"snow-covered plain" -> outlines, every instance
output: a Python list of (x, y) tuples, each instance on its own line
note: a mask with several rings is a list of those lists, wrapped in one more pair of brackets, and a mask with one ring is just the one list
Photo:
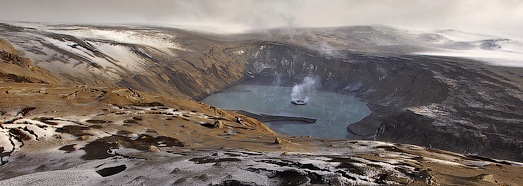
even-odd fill
[(496, 36), (472, 33), (454, 30), (444, 30), (424, 34), (425, 44), (428, 48), (426, 51), (413, 53), (420, 55), (439, 56), (460, 57), (480, 60), (492, 65), (500, 66), (519, 67), (523, 67), (523, 43), (519, 40)]

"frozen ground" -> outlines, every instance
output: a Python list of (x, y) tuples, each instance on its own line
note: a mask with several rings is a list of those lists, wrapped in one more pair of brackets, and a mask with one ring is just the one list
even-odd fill
[(93, 76), (105, 77), (114, 81), (122, 80), (122, 76), (128, 76), (138, 73), (142, 74), (147, 72), (147, 68), (151, 59), (155, 56), (176, 56), (176, 51), (184, 51), (184, 49), (175, 42), (177, 36), (152, 29), (142, 29), (138, 28), (122, 30), (116, 27), (98, 27), (78, 26), (48, 25), (32, 23), (14, 23), (25, 32), (12, 31), (4, 30), (0, 35), (11, 42), (18, 49), (24, 51), (24, 56), (31, 58), (36, 64), (56, 73), (63, 74), (73, 73), (78, 74), (84, 74), (81, 76)]
[(521, 41), (503, 37), (479, 34), (465, 32), (454, 30), (443, 30), (441, 31), (437, 31), (433, 33), (427, 33), (421, 34), (421, 38), (428, 42), (428, 46), (432, 48), (426, 51), (421, 52), (417, 52), (414, 54), (439, 56), (462, 57), (481, 60), (493, 65), (516, 67), (523, 67), (523, 44)]
[[(180, 150), (167, 150), (160, 152), (142, 152), (131, 149), (121, 148), (108, 150), (110, 157), (86, 161), (78, 158), (83, 154), (82, 150), (74, 150), (70, 152), (62, 150), (53, 150), (45, 152), (37, 152), (24, 150), (16, 154), (12, 159), (14, 163), (6, 164), (0, 168), (5, 173), (0, 181), (1, 185), (54, 185), (66, 182), (73, 185), (167, 185), (171, 184), (182, 185), (305, 185), (313, 184), (328, 185), (361, 185), (428, 184), (441, 183), (444, 179), (434, 176), (434, 171), (438, 172), (443, 170), (453, 172), (448, 168), (457, 169), (463, 169), (469, 172), (482, 172), (494, 165), (515, 166), (521, 166), (521, 164), (511, 162), (483, 159), (479, 159), (469, 156), (434, 151), (429, 158), (419, 153), (427, 153), (427, 149), (415, 146), (397, 146), (390, 143), (366, 141), (351, 142), (333, 142), (334, 148), (325, 149), (321, 152), (305, 153), (271, 153), (234, 150), (192, 151)], [(478, 177), (454, 177), (465, 183), (493, 184), (493, 180), (486, 179), (482, 177), (492, 174), (485, 174)], [(430, 169), (422, 168), (422, 164), (431, 165)], [(11, 175), (21, 175), (11, 179)]]

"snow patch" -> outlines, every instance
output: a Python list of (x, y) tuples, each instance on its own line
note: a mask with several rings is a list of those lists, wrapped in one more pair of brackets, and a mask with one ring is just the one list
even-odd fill
[(432, 158), (428, 157), (424, 157), (424, 160), (426, 160), (436, 163), (445, 165), (454, 166), (464, 166), (463, 164), (449, 161), (445, 160)]
[(430, 104), (432, 105), (425, 106), (411, 107), (407, 109), (417, 114), (425, 116), (431, 118), (435, 118), (439, 116), (445, 115), (449, 115), (448, 113), (440, 109), (438, 104)]
[(46, 31), (63, 34), (69, 34), (81, 38), (101, 40), (106, 40), (113, 41), (119, 43), (123, 43), (141, 45), (147, 46), (159, 49), (167, 53), (171, 53), (171, 49), (187, 51), (174, 41), (176, 37), (175, 36), (150, 29), (131, 30), (124, 30), (116, 28), (114, 29), (101, 29), (89, 27), (83, 27), (69, 26), (67, 27), (57, 27), (60, 29), (46, 29)]
[(434, 33), (428, 33), (420, 34), (420, 39), (425, 40), (424, 47), (430, 48), (425, 51), (412, 53), (418, 55), (437, 56), (460, 57), (473, 59), (482, 61), (488, 64), (498, 66), (523, 67), (523, 43), (517, 40), (508, 39), (495, 36), (471, 33), (453, 30), (445, 30), (443, 31), (437, 31)]
[(233, 53), (237, 55), (241, 55), (245, 53), (245, 50), (241, 49), (243, 50), (234, 51)]
[(61, 170), (42, 172), (34, 173), (21, 176), (5, 180), (0, 180), (0, 185), (63, 185), (65, 182), (68, 185), (83, 185), (89, 183), (90, 180), (103, 177), (96, 173), (94, 169), (89, 170)]

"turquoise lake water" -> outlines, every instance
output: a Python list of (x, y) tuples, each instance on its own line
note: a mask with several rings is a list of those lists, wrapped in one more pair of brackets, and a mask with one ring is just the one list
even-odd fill
[(320, 91), (311, 91), (308, 96), (310, 101), (305, 105), (297, 105), (291, 104), (291, 87), (270, 86), (237, 85), (219, 93), (214, 94), (201, 101), (205, 103), (226, 110), (242, 110), (257, 114), (262, 114), (297, 117), (304, 117), (318, 119), (312, 124), (280, 121), (276, 122), (265, 122), (266, 125), (276, 132), (283, 133), (295, 136), (310, 136), (318, 138), (335, 138), (342, 139), (347, 138), (348, 133), (346, 128), (348, 125), (359, 121), (370, 114), (371, 112), (366, 103), (352, 96)]

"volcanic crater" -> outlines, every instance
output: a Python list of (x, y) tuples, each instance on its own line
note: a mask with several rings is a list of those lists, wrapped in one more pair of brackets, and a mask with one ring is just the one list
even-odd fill
[[(325, 51), (316, 51), (303, 46), (272, 42), (263, 42), (236, 49), (242, 51), (242, 57), (246, 59), (245, 72), (241, 85), (271, 86), (291, 87), (301, 83), (305, 77), (312, 76), (317, 77), (319, 86), (315, 90), (353, 96), (365, 102), (372, 112), (361, 120), (354, 123), (345, 123), (347, 130), (346, 139), (375, 139), (414, 144), (466, 153), (475, 153), (491, 157), (518, 160), (523, 158), (521, 142), (515, 133), (521, 129), (523, 103), (520, 98), (521, 85), (516, 74), (519, 68), (487, 65), (480, 61), (462, 58), (434, 56), (425, 56), (393, 53), (377, 54), (373, 52), (366, 53), (336, 50), (334, 56), (326, 54)], [(337, 108), (328, 108), (335, 111)]]
[[(53, 25), (22, 23), (1, 23), (0, 28), (0, 145), (1, 167), (0, 184), (25, 183), (29, 180), (43, 180), (47, 184), (57, 184), (53, 180), (67, 179), (79, 184), (209, 184), (218, 185), (339, 184), (478, 184), (521, 183), (521, 163), (511, 161), (523, 161), (523, 83), (522, 68), (505, 66), (479, 59), (433, 55), (429, 52), (455, 49), (454, 41), (444, 36), (452, 31), (416, 34), (385, 26), (360, 26), (341, 28), (297, 29), (291, 34), (286, 30), (269, 30), (259, 33), (224, 35), (194, 32), (175, 28), (77, 25)], [(268, 105), (269, 113), (208, 105), (205, 98), (225, 94), (256, 92), (261, 88), (265, 89), (261, 99), (243, 100), (237, 95), (219, 101), (261, 108), (270, 93), (278, 93), (272, 101), (302, 114), (296, 114)], [(312, 80), (312, 85), (301, 99), (306, 100), (304, 105), (292, 105), (294, 89)], [(468, 47), (456, 49), (466, 50), (479, 44), (482, 50), (498, 50), (503, 45), (490, 46), (494, 40), (486, 39), (465, 43)], [(344, 119), (330, 114), (356, 111), (361, 114)], [(288, 132), (301, 128), (307, 129), (301, 133)]]

